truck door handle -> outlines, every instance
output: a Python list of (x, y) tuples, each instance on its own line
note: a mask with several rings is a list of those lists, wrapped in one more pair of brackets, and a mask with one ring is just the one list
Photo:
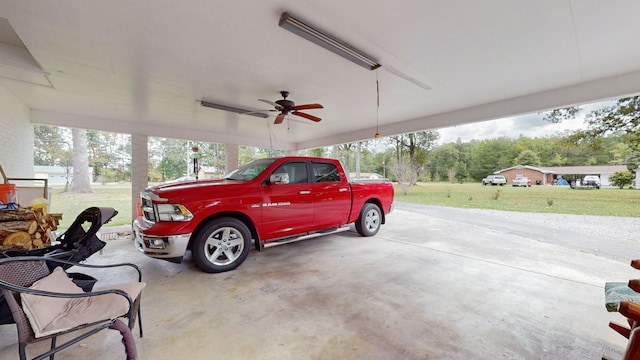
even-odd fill
[(307, 190), (302, 190), (304, 191), (300, 191), (299, 194), (303, 195), (307, 195), (311, 193), (311, 191)]
[(348, 191), (348, 188), (341, 188), (340, 187), (339, 192), (344, 192)]

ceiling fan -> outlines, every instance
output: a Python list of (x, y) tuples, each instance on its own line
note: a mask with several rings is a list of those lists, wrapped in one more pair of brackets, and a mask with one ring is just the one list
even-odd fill
[(277, 111), (281, 112), (276, 117), (274, 124), (279, 124), (283, 122), (286, 116), (290, 114), (302, 117), (312, 121), (317, 122), (321, 121), (321, 118), (299, 111), (302, 110), (317, 109), (321, 109), (324, 107), (322, 105), (317, 103), (311, 104), (296, 105), (292, 100), (288, 100), (289, 92), (287, 91), (279, 91), (283, 98), (274, 102), (269, 100), (262, 99), (258, 99), (258, 100), (274, 106), (276, 110), (268, 110), (271, 111)]

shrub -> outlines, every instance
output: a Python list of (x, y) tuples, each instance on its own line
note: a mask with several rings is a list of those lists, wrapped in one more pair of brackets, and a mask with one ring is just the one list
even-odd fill
[(612, 185), (616, 186), (621, 189), (628, 185), (631, 185), (633, 180), (633, 173), (627, 170), (623, 170), (625, 171), (619, 171), (615, 172), (609, 177), (609, 181), (610, 181)]

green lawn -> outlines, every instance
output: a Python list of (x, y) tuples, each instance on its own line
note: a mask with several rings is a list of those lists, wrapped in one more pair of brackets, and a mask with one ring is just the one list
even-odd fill
[[(550, 186), (533, 186), (529, 188), (516, 188), (509, 186), (483, 186), (478, 183), (469, 184), (427, 183), (411, 187), (406, 196), (396, 184), (396, 200), (424, 204), (468, 208), (480, 208), (513, 211), (577, 214), (608, 216), (640, 217), (640, 191), (624, 189), (572, 189), (568, 187)], [(64, 214), (59, 229), (66, 229), (81, 211), (92, 206), (107, 206), (115, 208), (119, 213), (108, 225), (125, 225), (131, 223), (131, 191), (128, 183), (120, 185), (94, 185), (94, 194), (73, 194), (63, 193), (61, 188), (52, 188), (52, 200), (49, 212)]]
[(466, 208), (478, 208), (511, 211), (591, 215), (606, 216), (640, 217), (640, 191), (636, 190), (611, 188), (595, 189), (571, 189), (567, 186), (533, 186), (528, 188), (507, 186), (483, 186), (478, 183), (459, 184), (441, 183), (426, 183), (410, 187), (407, 195), (404, 195), (400, 187), (396, 185), (396, 200), (424, 204)]
[(94, 193), (86, 194), (74, 194), (64, 193), (61, 188), (53, 188), (49, 212), (54, 213), (61, 213), (63, 216), (58, 229), (66, 229), (84, 209), (95, 206), (98, 207), (113, 207), (119, 212), (107, 225), (125, 225), (130, 224), (132, 219), (131, 212), (131, 191), (129, 183), (121, 186), (107, 185), (93, 185)]

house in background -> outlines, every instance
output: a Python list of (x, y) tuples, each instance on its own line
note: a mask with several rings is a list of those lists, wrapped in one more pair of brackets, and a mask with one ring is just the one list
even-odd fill
[(362, 172), (358, 174), (360, 175), (358, 177), (356, 172), (352, 172), (350, 173), (349, 174), (349, 178), (353, 180), (378, 180), (383, 179), (383, 176), (379, 174), (375, 173), (366, 173)]
[(627, 170), (626, 165), (610, 165), (588, 166), (547, 167), (543, 168), (523, 165), (516, 166), (500, 170), (494, 173), (506, 176), (508, 184), (514, 179), (520, 177), (526, 177), (530, 179), (532, 184), (541, 185), (551, 185), (555, 184), (557, 179), (563, 178), (570, 182), (572, 180), (581, 178), (586, 175), (595, 175), (600, 176), (601, 186), (605, 187), (610, 186), (609, 177), (614, 173), (618, 171), (623, 171)]
[(618, 171), (624, 171), (628, 170), (626, 165), (598, 165), (596, 166), (577, 166), (555, 167), (546, 168), (555, 172), (555, 173), (571, 180), (581, 178), (585, 175), (596, 175), (600, 177), (601, 187), (607, 187), (612, 186), (608, 178), (614, 173)]
[(60, 166), (34, 166), (34, 177), (41, 179), (48, 179), (48, 185), (65, 185), (67, 181), (67, 172), (68, 170), (69, 182), (70, 182), (72, 178), (73, 172), (72, 168), (67, 168)]
[(223, 170), (218, 168), (214, 166), (200, 166), (198, 170), (198, 179), (219, 179), (223, 177), (225, 175)]
[(530, 179), (532, 184), (541, 185), (553, 184), (553, 178), (551, 175), (555, 174), (550, 170), (543, 168), (536, 167), (525, 165), (519, 165), (501, 170), (495, 173), (501, 175), (505, 176), (507, 180), (507, 185), (511, 184), (511, 180), (522, 177), (526, 177)]
[[(73, 176), (73, 167), (51, 166), (34, 166), (34, 178), (41, 179), (47, 179), (49, 185), (62, 185), (64, 186), (67, 182), (67, 175), (69, 179), (69, 183), (71, 183)], [(93, 174), (93, 167), (89, 167), (89, 174)]]

